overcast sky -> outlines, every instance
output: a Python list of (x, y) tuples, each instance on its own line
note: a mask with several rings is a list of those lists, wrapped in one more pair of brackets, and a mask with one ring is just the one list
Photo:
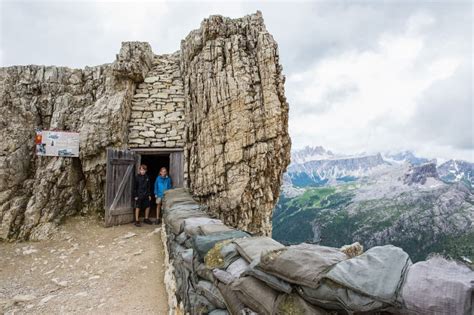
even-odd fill
[(81, 67), (112, 62), (123, 41), (136, 40), (150, 42), (155, 53), (168, 53), (179, 49), (180, 41), (193, 29), (198, 28), (202, 19), (212, 14), (239, 17), (261, 9), (268, 29), (278, 42), (282, 65), (286, 76), (286, 93), (290, 106), (290, 132), (295, 150), (307, 145), (321, 145), (336, 152), (347, 153), (411, 150), (422, 156), (443, 159), (455, 158), (474, 161), (474, 146), (472, 80), (473, 9), (471, 1), (362, 1), (274, 2), (270, 1), (214, 2), (183, 1), (168, 3), (125, 1), (0, 1), (0, 66), (27, 64), (61, 65), (73, 67)]

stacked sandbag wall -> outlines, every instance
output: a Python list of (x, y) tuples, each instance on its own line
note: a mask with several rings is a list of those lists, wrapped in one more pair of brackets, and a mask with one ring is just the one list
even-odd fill
[(402, 249), (391, 245), (373, 247), (364, 253), (360, 245), (354, 244), (340, 249), (304, 243), (296, 245), (285, 246), (266, 236), (253, 236), (248, 232), (228, 227), (220, 220), (206, 214), (207, 206), (197, 203), (185, 188), (168, 190), (164, 197), (163, 216), (163, 237), (168, 254), (167, 269), (167, 281), (173, 314), (302, 314), (471, 314), (474, 288), (474, 272), (468, 267), (438, 257), (412, 265), (410, 258)]

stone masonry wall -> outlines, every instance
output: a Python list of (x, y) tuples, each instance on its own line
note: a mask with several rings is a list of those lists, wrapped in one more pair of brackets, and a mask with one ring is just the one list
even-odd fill
[(284, 80), (278, 54), (277, 44), (265, 27), (261, 13), (251, 15), (237, 19), (231, 19), (220, 16), (212, 16), (202, 22), (200, 29), (191, 32), (181, 44), (182, 61), (181, 66), (185, 85), (186, 107), (186, 154), (188, 162), (189, 184), (192, 192), (209, 206), (209, 211), (230, 225), (253, 232), (267, 235), (271, 234), (272, 210), (278, 198), (282, 176), (290, 160), (290, 139), (288, 133), (288, 104), (284, 95)]
[(184, 131), (185, 127), (184, 116), (184, 92), (179, 63), (179, 52), (169, 55), (163, 55), (155, 56), (152, 69), (147, 75), (143, 83), (139, 84), (138, 88), (132, 100), (132, 108), (131, 119), (129, 125), (129, 142), (130, 147), (147, 147), (184, 148)]

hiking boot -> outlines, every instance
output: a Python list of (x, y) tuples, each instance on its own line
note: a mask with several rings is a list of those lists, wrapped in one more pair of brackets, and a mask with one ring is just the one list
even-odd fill
[(161, 219), (156, 219), (154, 223), (156, 225), (160, 225), (161, 223)]
[(144, 218), (144, 223), (149, 224), (151, 225), (152, 223), (152, 221), (147, 218), (145, 220)]
[(139, 221), (135, 221), (134, 224), (136, 227), (141, 227), (141, 225)]

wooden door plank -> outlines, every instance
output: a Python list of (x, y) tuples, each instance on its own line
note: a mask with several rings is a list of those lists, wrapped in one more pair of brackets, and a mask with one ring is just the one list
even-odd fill
[(127, 182), (128, 181), (133, 169), (133, 164), (130, 164), (127, 168), (125, 173), (123, 176), (119, 186), (109, 210), (112, 211), (114, 211), (117, 205), (117, 203), (120, 198), (121, 197)]
[(182, 151), (180, 152), (174, 152), (170, 154), (170, 175), (172, 180), (173, 186), (173, 188), (182, 187), (184, 179), (183, 176), (183, 155)]
[(105, 199), (104, 205), (105, 211), (105, 226), (107, 227), (120, 224), (128, 223), (133, 220), (133, 216), (132, 193), (134, 176), (133, 171), (135, 164), (136, 153), (128, 150), (112, 148), (107, 148), (106, 176)]

